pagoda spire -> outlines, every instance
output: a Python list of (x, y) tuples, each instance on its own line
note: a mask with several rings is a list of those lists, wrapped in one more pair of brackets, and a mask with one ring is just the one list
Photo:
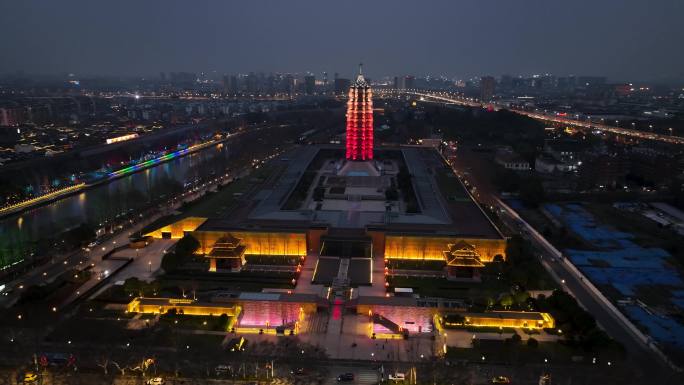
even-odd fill
[(363, 76), (362, 63), (359, 63), (358, 75), (356, 81), (351, 84), (347, 105), (346, 148), (346, 160), (352, 160), (365, 161), (373, 159), (373, 115), (372, 92), (370, 86)]

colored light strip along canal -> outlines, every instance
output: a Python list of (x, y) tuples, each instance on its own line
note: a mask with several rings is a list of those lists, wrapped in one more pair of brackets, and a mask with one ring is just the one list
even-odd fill
[(116, 178), (145, 169), (181, 156), (185, 155), (190, 152), (193, 147), (177, 151), (164, 155), (160, 157), (149, 160), (109, 173), (108, 176), (109, 179)]
[(224, 140), (213, 140), (211, 141), (195, 145), (194, 145), (185, 149), (176, 151), (168, 154), (121, 169), (109, 173), (106, 179), (112, 179), (127, 175), (159, 164), (188, 154), (208, 147), (221, 142)]
[(67, 187), (44, 194), (40, 196), (23, 201), (6, 207), (0, 208), (0, 216), (14, 213), (45, 202), (50, 201), (75, 192), (88, 186), (84, 183), (79, 183), (79, 184)]
[(188, 154), (221, 142), (224, 140), (214, 140), (207, 142), (192, 146), (186, 149), (180, 150), (118, 170), (108, 173), (107, 177), (90, 184), (82, 183), (57, 190), (15, 204), (0, 208), (0, 216), (4, 216), (20, 212), (35, 206), (63, 198), (83, 189), (90, 187), (133, 173)]

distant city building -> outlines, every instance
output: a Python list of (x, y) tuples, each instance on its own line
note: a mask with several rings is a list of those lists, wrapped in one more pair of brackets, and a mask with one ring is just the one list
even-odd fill
[(415, 88), (415, 77), (410, 75), (404, 77), (404, 85), (406, 89), (411, 89)]
[(410, 76), (398, 76), (394, 77), (394, 88), (397, 89), (411, 89), (415, 88), (415, 78), (416, 77), (408, 75)]
[(494, 94), (495, 88), (495, 84), (496, 82), (494, 78), (490, 76), (485, 76), (481, 78), (480, 85), (480, 99), (485, 102), (491, 100)]
[(498, 150), (495, 157), (495, 162), (503, 166), (504, 168), (516, 171), (530, 171), (530, 166), (529, 162), (525, 160), (518, 154), (512, 150), (508, 148), (504, 148)]
[(346, 117), (347, 121), (346, 132), (346, 160), (369, 160), (373, 159), (373, 116), (372, 91), (369, 85), (363, 76), (361, 64), (359, 67), (359, 73), (355, 82), (349, 89), (349, 97)]
[(335, 94), (340, 95), (342, 95), (346, 93), (349, 89), (351, 85), (351, 81), (348, 79), (342, 78), (338, 78), (336, 77), (334, 81), (334, 88)]
[(315, 90), (315, 76), (313, 75), (308, 75), (304, 77), (304, 88), (305, 94), (310, 95), (314, 94)]
[(23, 119), (22, 108), (17, 108), (10, 107), (6, 108), (0, 108), (0, 126), (15, 126), (23, 123)]

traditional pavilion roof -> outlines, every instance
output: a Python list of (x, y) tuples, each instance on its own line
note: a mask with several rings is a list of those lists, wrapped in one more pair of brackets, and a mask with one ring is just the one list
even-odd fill
[(214, 247), (220, 246), (223, 247), (236, 247), (241, 243), (241, 239), (235, 237), (230, 233), (225, 236), (218, 239), (215, 243)]
[(235, 238), (232, 234), (228, 234), (228, 235), (217, 240), (208, 255), (209, 257), (216, 258), (231, 259), (238, 258), (242, 259), (246, 250), (246, 246), (241, 245), (241, 239)]
[(483, 267), (484, 265), (480, 260), (479, 254), (474, 246), (462, 240), (448, 246), (448, 250), (443, 251), (448, 266), (477, 267)]

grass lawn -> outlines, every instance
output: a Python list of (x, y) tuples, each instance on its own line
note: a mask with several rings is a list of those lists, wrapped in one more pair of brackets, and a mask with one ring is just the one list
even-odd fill
[(157, 281), (160, 286), (160, 292), (178, 295), (182, 292), (181, 288), (185, 288), (186, 292), (193, 289), (198, 291), (215, 290), (228, 290), (260, 292), (265, 288), (292, 288), (291, 281), (295, 274), (289, 272), (281, 273), (271, 272), (267, 273), (257, 272), (247, 272), (226, 274), (201, 272), (197, 274), (185, 274), (179, 273), (167, 274), (161, 277)]
[(480, 283), (476, 282), (453, 282), (443, 278), (441, 279), (429, 277), (425, 278), (421, 277), (408, 277), (394, 276), (388, 278), (391, 287), (409, 287), (422, 296), (427, 297), (438, 297), (456, 299), (491, 297), (496, 298), (500, 293), (509, 291), (508, 285), (501, 281), (484, 281)]
[(221, 317), (220, 315), (212, 316), (183, 315), (179, 314), (175, 315), (166, 314), (160, 317), (160, 324), (164, 324), (176, 329), (187, 329), (213, 331), (226, 331), (232, 317)]
[(217, 217), (225, 214), (235, 201), (234, 193), (244, 193), (250, 184), (248, 178), (242, 178), (225, 186), (216, 192), (208, 193), (203, 197), (193, 202), (186, 205), (181, 208), (184, 217), (196, 216), (199, 217)]
[(221, 187), (215, 192), (210, 192), (194, 201), (185, 204), (180, 207), (181, 214), (167, 215), (157, 219), (143, 228), (140, 232), (142, 234), (148, 233), (162, 227), (173, 223), (183, 218), (192, 216), (201, 217), (218, 217), (227, 215), (234, 206), (237, 200), (234, 194), (239, 193), (246, 193), (253, 184), (260, 184), (267, 180), (278, 170), (282, 171), (282, 166), (272, 164), (268, 164), (254, 170), (247, 176), (234, 181), (227, 185)]

